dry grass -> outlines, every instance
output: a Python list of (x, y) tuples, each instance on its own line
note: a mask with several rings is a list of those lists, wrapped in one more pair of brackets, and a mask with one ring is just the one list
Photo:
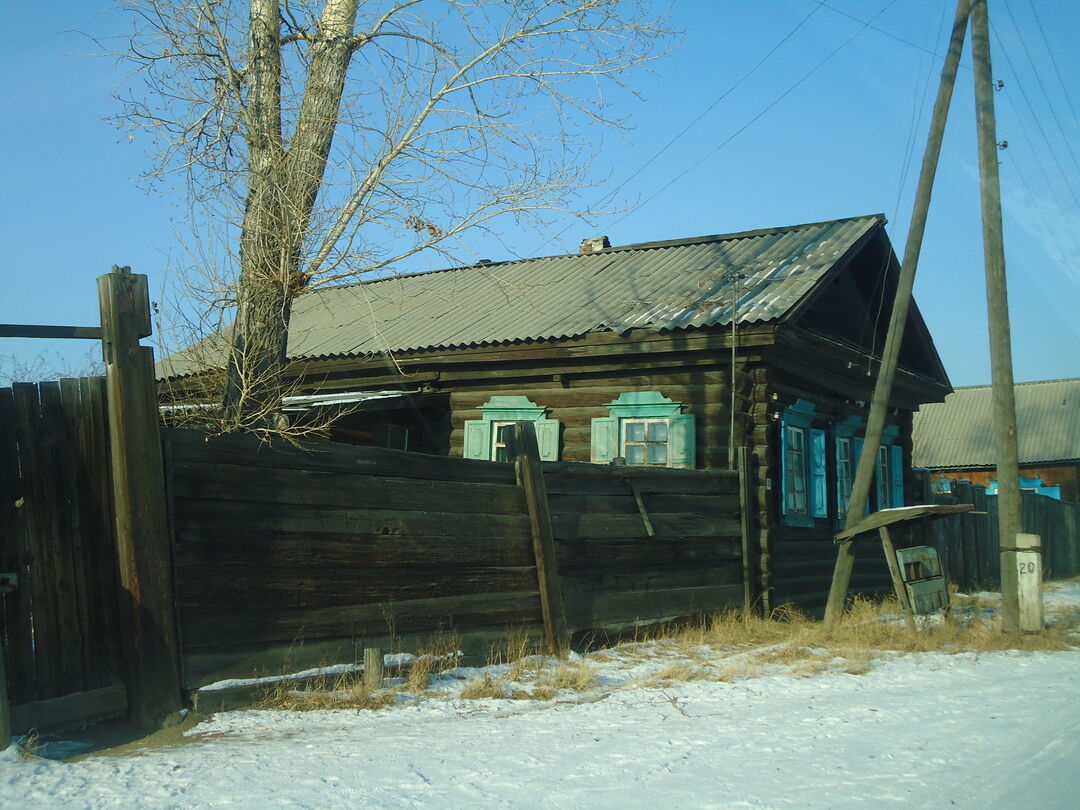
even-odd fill
[(310, 711), (328, 709), (376, 710), (396, 703), (396, 693), (392, 690), (369, 690), (357, 673), (346, 673), (336, 676), (319, 676), (308, 681), (302, 690), (294, 688), (294, 684), (282, 680), (271, 685), (264, 697), (258, 704), (258, 708), (297, 711)]
[(470, 680), (461, 691), (460, 698), (468, 700), (493, 699), (502, 699), (506, 697), (506, 679), (494, 677), (488, 673), (484, 673), (481, 677)]

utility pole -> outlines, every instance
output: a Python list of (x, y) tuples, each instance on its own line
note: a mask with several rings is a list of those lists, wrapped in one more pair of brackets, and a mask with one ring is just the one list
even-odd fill
[(999, 535), (1001, 574), (1003, 631), (1018, 632), (1020, 628), (1017, 558), (1017, 537), (1021, 529), (1018, 451), (1017, 445), (1014, 388), (1002, 228), (1001, 205), (989, 38), (989, 26), (986, 0), (972, 0), (972, 34), (985, 267), (992, 375), (993, 425), (997, 458)]
[[(869, 495), (903, 337), (945, 127), (969, 16), (969, 0), (958, 0), (949, 46), (933, 111), (929, 136), (922, 164), (913, 212), (881, 362), (868, 417), (866, 433), (846, 514), (847, 525), (852, 526), (863, 516)], [(848, 591), (854, 562), (854, 537), (840, 543), (824, 619), (826, 632), (830, 631), (840, 619)]]

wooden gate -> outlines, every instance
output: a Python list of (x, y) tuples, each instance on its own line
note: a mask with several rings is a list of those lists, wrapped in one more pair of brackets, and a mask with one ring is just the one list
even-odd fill
[(8, 584), (0, 584), (0, 639), (4, 642), (12, 731), (18, 733), (37, 727), (123, 715), (128, 705), (121, 670), (120, 612), (118, 608), (117, 553), (113, 515), (105, 379), (98, 377), (37, 383), (18, 383), (0, 390), (0, 573)]

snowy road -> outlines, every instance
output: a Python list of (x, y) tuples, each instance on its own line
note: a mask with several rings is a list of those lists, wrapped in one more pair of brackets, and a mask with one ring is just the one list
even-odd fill
[(181, 746), (70, 763), (19, 759), (14, 748), (0, 756), (0, 807), (104, 808), (108, 807), (175, 808), (648, 807), (848, 807), (1073, 808), (1080, 793), (1080, 652), (903, 655), (878, 662), (867, 675), (828, 673), (806, 678), (776, 675), (726, 683), (691, 681), (663, 689), (623, 688), (598, 701), (578, 704), (523, 701), (420, 700), (414, 705), (379, 711), (239, 712), (220, 715), (196, 728), (194, 740)]

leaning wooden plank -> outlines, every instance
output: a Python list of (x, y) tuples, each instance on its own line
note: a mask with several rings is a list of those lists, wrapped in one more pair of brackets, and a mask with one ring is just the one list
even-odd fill
[(121, 684), (64, 695), (60, 697), (13, 706), (11, 710), (12, 732), (18, 734), (26, 733), (33, 729), (44, 730), (76, 723), (91, 722), (123, 716), (127, 711), (127, 699), (126, 688)]
[(172, 467), (174, 497), (276, 504), (318, 504), (324, 506), (359, 506), (379, 510), (411, 510), (421, 503), (427, 511), (525, 514), (525, 504), (520, 488), (510, 484), (412, 479), (399, 477), (359, 475), (351, 472), (272, 468), (254, 469), (249, 465), (173, 462)]
[(875, 512), (867, 516), (853, 525), (834, 535), (834, 539), (838, 541), (844, 540), (865, 532), (876, 530), (881, 527), (909, 521), (928, 516), (943, 516), (973, 511), (974, 506), (970, 504), (926, 504), (886, 509)]
[[(621, 515), (595, 515), (586, 514), (578, 516), (566, 515), (553, 516), (553, 528), (557, 539), (572, 540), (582, 538), (628, 538), (649, 536), (646, 528), (639, 516)], [(739, 538), (741, 534), (740, 520), (736, 517), (705, 516), (694, 514), (668, 514), (653, 515), (652, 522), (656, 537), (691, 537), (710, 536)]]
[(418, 479), (433, 479), (511, 484), (515, 481), (512, 465), (370, 447), (363, 447), (325, 442), (314, 442), (298, 448), (284, 443), (271, 445), (248, 435), (208, 437), (195, 431), (168, 431), (177, 462), (206, 462), (243, 465), (262, 468), (282, 467), (287, 469), (334, 470), (372, 475), (382, 475)]
[(538, 587), (548, 649), (554, 655), (563, 657), (569, 652), (569, 640), (559, 578), (558, 564), (547, 497), (534, 427), (531, 423), (519, 422), (514, 426), (510, 450), (515, 459), (515, 467), (519, 483), (524, 492), (528, 510)]

